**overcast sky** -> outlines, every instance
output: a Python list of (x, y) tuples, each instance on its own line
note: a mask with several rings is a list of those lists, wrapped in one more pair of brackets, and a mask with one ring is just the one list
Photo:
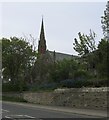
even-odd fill
[(30, 33), (36, 40), (36, 46), (38, 46), (38, 42), (41, 24), (42, 14), (44, 19), (44, 24), (45, 34), (47, 45), (47, 49), (52, 50), (59, 52), (71, 54), (77, 54), (73, 49), (73, 44), (75, 36), (77, 39), (78, 35), (77, 36), (78, 32), (81, 32), (85, 34), (89, 34), (89, 30), (92, 29), (97, 35), (96, 42), (97, 44), (101, 37), (103, 37), (101, 25), (101, 17), (104, 13), (104, 11), (106, 7), (106, 2), (76, 2), (69, 2), (53, 3), (45, 2), (47, 3), (41, 2), (42, 3), (37, 2), (35, 3), (29, 2), (16, 3), (18, 2), (13, 3), (12, 2), (8, 3), (2, 3), (0, 7), (1, 11), (1, 17), (2, 22), (0, 22), (2, 26), (2, 30), (0, 32), (1, 37), (8, 37), (8, 38), (13, 36), (20, 37), (27, 36), (28, 38)]

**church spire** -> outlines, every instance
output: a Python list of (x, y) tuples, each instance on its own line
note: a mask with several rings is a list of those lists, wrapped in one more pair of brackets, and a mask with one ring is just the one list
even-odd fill
[(45, 54), (46, 50), (46, 42), (45, 37), (44, 28), (43, 17), (42, 17), (41, 30), (40, 34), (40, 38), (38, 46), (38, 53), (41, 54)]
[(43, 17), (42, 18), (42, 22), (41, 26), (40, 39), (43, 38), (45, 38), (44, 30)]

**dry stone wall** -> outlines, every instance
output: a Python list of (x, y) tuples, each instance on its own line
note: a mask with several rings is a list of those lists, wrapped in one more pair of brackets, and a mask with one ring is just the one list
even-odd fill
[(70, 107), (75, 108), (81, 108), (98, 109), (107, 109), (107, 104), (108, 88), (104, 87), (105, 88), (79, 88), (63, 89), (57, 89), (52, 92), (29, 92), (19, 93), (21, 94), (17, 93), (11, 93), (9, 94), (3, 93), (3, 95), (13, 96), (20, 97), (31, 103), (33, 103), (45, 105), (62, 106)]
[(81, 108), (98, 109), (106, 109), (107, 107), (107, 88), (79, 88), (81, 89), (75, 88), (71, 88), (73, 89), (56, 89), (55, 91), (51, 92), (41, 92), (43, 93), (39, 92), (35, 93), (34, 91), (34, 93), (30, 92), (31, 93), (25, 92), (23, 95), (24, 99), (32, 103), (42, 104), (47, 105), (51, 105), (64, 106), (77, 108)]

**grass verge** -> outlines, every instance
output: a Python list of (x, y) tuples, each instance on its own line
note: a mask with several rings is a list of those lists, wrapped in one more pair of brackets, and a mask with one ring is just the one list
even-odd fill
[(16, 97), (3, 96), (2, 97), (2, 101), (7, 101), (20, 102), (28, 102), (22, 98)]

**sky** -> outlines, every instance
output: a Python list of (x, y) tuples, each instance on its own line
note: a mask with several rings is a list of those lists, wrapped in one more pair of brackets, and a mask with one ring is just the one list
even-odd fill
[(48, 50), (65, 53), (73, 55), (77, 55), (77, 51), (76, 53), (73, 48), (74, 38), (78, 38), (78, 32), (80, 32), (88, 35), (90, 30), (94, 31), (97, 35), (96, 40), (96, 44), (98, 44), (98, 41), (103, 37), (101, 25), (101, 18), (104, 14), (104, 10), (106, 9), (106, 2), (44, 2), (5, 2), (0, 4), (0, 14), (1, 18), (0, 21), (0, 25), (2, 29), (0, 31), (0, 37), (5, 37), (7, 38), (15, 36), (18, 37), (24, 37), (26, 36), (29, 40), (30, 36), (29, 38), (30, 33), (34, 38), (35, 40), (36, 49), (38, 46), (38, 42), (40, 33), (42, 14), (43, 16), (44, 22), (45, 36)]

